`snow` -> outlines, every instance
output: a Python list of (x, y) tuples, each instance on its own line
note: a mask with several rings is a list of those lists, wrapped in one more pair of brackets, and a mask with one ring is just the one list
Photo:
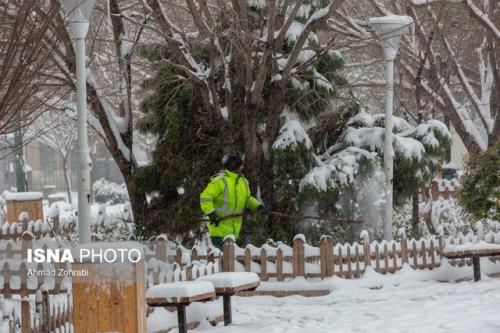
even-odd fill
[(229, 113), (228, 111), (228, 107), (226, 106), (222, 107), (220, 109), (221, 114), (224, 119), (224, 120), (228, 120)]
[(447, 244), (444, 249), (445, 252), (461, 252), (468, 251), (493, 250), (500, 250), (500, 244), (494, 244), (483, 241), (480, 241), (476, 243), (472, 242), (467, 242), (463, 244), (455, 245), (451, 244)]
[(362, 230), (360, 233), (360, 238), (363, 240), (368, 240), (369, 238), (369, 234), (367, 230)]
[(359, 168), (358, 160), (363, 159), (374, 161), (376, 160), (376, 153), (370, 152), (366, 150), (355, 147), (347, 147), (347, 148), (332, 156), (327, 158), (324, 162), (324, 165), (313, 168), (301, 181), (299, 185), (301, 190), (309, 184), (320, 191), (325, 191), (329, 188), (335, 188), (339, 186), (349, 185), (353, 182)]
[[(375, 24), (387, 24), (404, 25), (408, 25), (412, 23), (414, 21), (408, 16), (388, 15), (388, 16), (369, 18), (369, 23), (370, 25)], [(392, 26), (390, 31), (392, 31), (393, 27)]]
[(248, 3), (249, 7), (258, 9), (262, 9), (266, 8), (266, 0), (248, 0)]
[(121, 48), (120, 53), (123, 58), (127, 57), (134, 46), (134, 43), (130, 41), (124, 40), (123, 39), (121, 46)]
[(295, 43), (303, 31), (304, 30), (304, 26), (300, 22), (294, 21), (290, 26), (285, 35), (285, 38), (288, 42)]
[(182, 282), (164, 283), (152, 287), (147, 290), (146, 295), (147, 299), (161, 298), (165, 298), (168, 300), (172, 298), (181, 297), (193, 297), (198, 295), (211, 293), (215, 293), (214, 287), (212, 283), (205, 281), (184, 281)]
[[(208, 330), (214, 333), (254, 333), (263, 332), (288, 333), (373, 332), (480, 332), (498, 332), (500, 328), (498, 320), (498, 309), (500, 305), (500, 279), (490, 278), (484, 274), (480, 282), (465, 281), (456, 283), (456, 279), (472, 279), (472, 267), (452, 267), (445, 262), (441, 267), (433, 270), (413, 270), (407, 265), (395, 274), (379, 274), (370, 269), (359, 279), (343, 279), (335, 277), (315, 282), (309, 282), (302, 278), (293, 279), (287, 282), (261, 282), (258, 291), (287, 290), (330, 290), (330, 295), (318, 297), (293, 296), (278, 298), (270, 296), (232, 297), (233, 317), (233, 324), (225, 327), (220, 323), (215, 327), (210, 327), (205, 318), (214, 318), (222, 309), (220, 302), (194, 303), (188, 307), (188, 322), (195, 321), (203, 322), (197, 330)], [(148, 317), (148, 332), (153, 333), (175, 326), (176, 319), (175, 314), (156, 308), (154, 313)], [(491, 263), (488, 259), (482, 257), (481, 268), (486, 272), (500, 272), (500, 265)]]
[(404, 155), (406, 159), (410, 159), (414, 158), (415, 159), (420, 160), (425, 152), (425, 149), (422, 143), (412, 138), (408, 138), (398, 135), (394, 135), (394, 149), (399, 152), (400, 152)]
[[(384, 128), (379, 127), (365, 128), (355, 128), (351, 127), (346, 129), (343, 140), (346, 144), (361, 148), (365, 148), (371, 151), (377, 151), (382, 152), (384, 148)], [(402, 154), (409, 159), (414, 158), (420, 160), (425, 152), (424, 146), (418, 141), (412, 138), (406, 137), (396, 134), (393, 137), (394, 147), (395, 151)]]
[(272, 149), (289, 149), (296, 148), (300, 144), (304, 145), (308, 149), (312, 148), (312, 143), (309, 138), (307, 134), (302, 126), (298, 120), (288, 119), (282, 127), (277, 138), (272, 147)]
[(316, 52), (312, 50), (307, 49), (305, 50), (301, 50), (297, 58), (297, 62), (300, 64), (301, 64), (305, 63), (311, 59), (315, 56), (316, 56)]
[(211, 283), (216, 289), (229, 288), (234, 288), (245, 285), (260, 282), (260, 279), (256, 273), (250, 272), (224, 272), (205, 276), (199, 278), (195, 281), (206, 281)]
[(311, 10), (312, 9), (310, 4), (302, 4), (299, 8), (299, 9), (297, 13), (297, 17), (302, 18), (308, 18), (310, 14)]
[(306, 240), (305, 235), (301, 234), (297, 234), (293, 239), (294, 243), (297, 240), (302, 240), (305, 244)]
[(327, 78), (315, 70), (313, 72), (316, 84), (320, 87), (325, 89), (328, 91), (333, 91), (334, 89), (332, 85)]
[(318, 10), (312, 15), (311, 15), (306, 24), (307, 25), (314, 23), (315, 21), (320, 19), (328, 15), (328, 13), (332, 4), (331, 4), (326, 7)]
[(40, 200), (44, 197), (42, 192), (15, 192), (3, 191), (2, 195), (6, 201), (27, 201)]

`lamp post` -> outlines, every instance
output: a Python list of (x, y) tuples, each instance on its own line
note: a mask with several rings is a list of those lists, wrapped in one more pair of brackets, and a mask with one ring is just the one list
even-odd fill
[(60, 0), (66, 14), (69, 18), (69, 31), (74, 43), (76, 59), (76, 82), (77, 104), (77, 125), (78, 159), (79, 168), (78, 177), (78, 218), (79, 244), (91, 243), (90, 232), (90, 160), (88, 148), (87, 121), (87, 107), (86, 84), (85, 39), (88, 31), (90, 14), (95, 5), (96, 0)]
[(386, 200), (385, 215), (383, 234), (384, 239), (388, 241), (392, 239), (392, 217), (393, 195), (393, 161), (394, 157), (393, 142), (393, 121), (392, 117), (393, 111), (393, 90), (394, 60), (398, 51), (400, 39), (413, 22), (411, 18), (407, 16), (387, 16), (381, 17), (370, 18), (369, 23), (374, 29), (383, 49), (386, 67), (386, 97), (385, 120), (384, 153), (384, 170), (386, 178), (386, 190), (387, 196)]

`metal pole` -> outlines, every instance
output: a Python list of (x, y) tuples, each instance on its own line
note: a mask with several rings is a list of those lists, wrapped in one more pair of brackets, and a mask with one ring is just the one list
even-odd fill
[(77, 124), (78, 146), (78, 162), (79, 166), (78, 179), (78, 216), (79, 244), (91, 243), (90, 232), (90, 174), (88, 150), (87, 125), (86, 78), (85, 47), (85, 38), (75, 38), (76, 60), (76, 80), (77, 102)]
[(384, 155), (384, 170), (386, 178), (386, 199), (385, 212), (384, 231), (383, 233), (384, 239), (388, 241), (392, 239), (392, 217), (393, 195), (393, 160), (394, 156), (393, 145), (393, 121), (392, 117), (393, 111), (393, 79), (394, 65), (393, 60), (386, 59), (386, 98), (385, 121)]

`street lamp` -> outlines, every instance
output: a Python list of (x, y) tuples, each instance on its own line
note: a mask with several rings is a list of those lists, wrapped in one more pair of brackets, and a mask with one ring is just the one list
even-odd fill
[(413, 21), (409, 16), (386, 16), (382, 17), (369, 18), (369, 23), (374, 29), (383, 49), (386, 65), (386, 97), (385, 120), (384, 155), (384, 170), (386, 178), (386, 191), (387, 195), (383, 235), (384, 239), (388, 241), (392, 239), (392, 217), (393, 195), (393, 161), (394, 157), (393, 144), (393, 121), (392, 117), (393, 111), (393, 90), (394, 60), (398, 51), (400, 39), (409, 28)]
[(95, 5), (96, 0), (61, 0), (65, 13), (69, 18), (69, 30), (71, 37), (74, 41), (74, 46), (76, 58), (76, 82), (77, 104), (77, 131), (79, 171), (78, 176), (78, 220), (79, 240), (80, 244), (91, 243), (90, 232), (90, 161), (88, 149), (87, 124), (86, 78), (85, 45), (85, 39), (88, 31), (90, 14)]

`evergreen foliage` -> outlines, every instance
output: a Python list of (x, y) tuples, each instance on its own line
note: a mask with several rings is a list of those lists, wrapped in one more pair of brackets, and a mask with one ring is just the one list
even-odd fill
[(477, 219), (488, 218), (495, 220), (500, 220), (500, 141), (496, 145), (481, 153), (479, 156), (473, 155), (469, 158), (465, 171), (464, 178), (460, 191), (459, 200), (468, 214), (472, 217)]
[[(369, 230), (373, 237), (377, 237), (381, 231), (383, 208), (385, 197), (383, 165), (384, 114), (370, 115), (362, 112), (357, 114), (347, 121), (347, 127), (336, 143), (327, 149), (317, 158), (321, 161), (303, 177), (300, 186), (300, 195), (303, 209), (316, 209), (312, 215), (336, 216), (350, 220), (361, 220), (367, 222), (361, 226), (352, 224), (311, 223), (307, 225), (311, 233), (316, 235), (329, 234), (339, 241), (352, 241), (361, 228)], [(394, 140), (393, 145), (395, 150), (394, 167), (394, 204), (400, 207), (412, 193), (430, 179), (438, 169), (438, 160), (443, 157), (450, 142), (450, 134), (443, 123), (433, 120), (415, 127), (399, 117), (394, 117)]]
[[(208, 182), (210, 176), (219, 171), (221, 158), (225, 152), (245, 152), (250, 130), (256, 132), (262, 142), (274, 147), (278, 137), (263, 137), (267, 126), (280, 127), (267, 122), (281, 119), (270, 113), (282, 114), (283, 125), (287, 123), (289, 115), (305, 120), (313, 120), (330, 109), (330, 100), (338, 94), (338, 88), (346, 82), (338, 73), (344, 62), (339, 54), (328, 50), (315, 33), (328, 27), (320, 25), (312, 30), (294, 66), (294, 74), (287, 79), (283, 92), (276, 87), (298, 37), (315, 11), (328, 6), (328, 1), (310, 1), (306, 0), (281, 45), (274, 49), (273, 63), (265, 78), (263, 92), (264, 105), (275, 103), (272, 110), (248, 104), (248, 93), (240, 80), (246, 75), (243, 64), (230, 61), (228, 74), (223, 64), (221, 52), (233, 56), (239, 53), (231, 51), (234, 46), (233, 36), (229, 32), (233, 23), (229, 7), (221, 6), (215, 14), (212, 30), (217, 34), (220, 49), (216, 49), (205, 33), (186, 34), (189, 55), (208, 79), (217, 93), (210, 96), (220, 108), (228, 110), (226, 85), (228, 78), (231, 82), (232, 105), (227, 118), (208, 108), (200, 87), (195, 80), (190, 80), (179, 64), (177, 56), (167, 45), (149, 45), (141, 49), (141, 55), (156, 64), (153, 76), (144, 82), (143, 87), (147, 93), (141, 105), (142, 115), (138, 123), (138, 130), (158, 136), (158, 143), (153, 156), (153, 164), (137, 169), (134, 186), (138, 191), (150, 194), (152, 198), (146, 214), (151, 225), (150, 230), (186, 235), (193, 239), (192, 231), (199, 231), (203, 224), (200, 219), (199, 194)], [(267, 160), (253, 165), (260, 170), (248, 169), (248, 173), (260, 176), (260, 186), (268, 208), (292, 214), (299, 210), (296, 200), (299, 181), (314, 164), (314, 149), (312, 145), (306, 147), (299, 144), (292, 149), (269, 149)], [(249, 217), (243, 226), (242, 238), (257, 245), (272, 238), (290, 243), (297, 230), (293, 223), (272, 217), (267, 218)], [(248, 45), (257, 65), (265, 48), (266, 28), (268, 24), (267, 1), (250, 1), (247, 22), (254, 35), (261, 37)], [(255, 115), (254, 129), (249, 129), (248, 124), (254, 122), (246, 118), (250, 112)], [(253, 192), (256, 193), (256, 179), (249, 177)], [(292, 9), (297, 1), (289, 1), (288, 6)], [(281, 97), (275, 96), (278, 91)]]
[[(211, 119), (203, 109), (196, 88), (190, 82), (177, 80), (177, 70), (168, 63), (158, 61), (154, 75), (143, 83), (143, 88), (150, 93), (143, 101), (141, 105), (142, 116), (138, 122), (137, 127), (140, 131), (157, 135), (159, 139), (153, 155), (153, 163), (138, 169), (135, 175), (134, 184), (136, 190), (146, 193), (153, 194), (147, 214), (147, 220), (150, 226), (150, 232), (161, 231), (183, 236), (194, 230), (199, 230), (202, 222), (198, 215), (199, 195), (210, 174), (214, 174), (220, 162), (216, 157), (222, 153), (222, 148), (217, 138), (223, 134), (216, 119)], [(161, 46), (153, 46), (142, 49), (142, 55), (153, 61), (169, 55)]]

